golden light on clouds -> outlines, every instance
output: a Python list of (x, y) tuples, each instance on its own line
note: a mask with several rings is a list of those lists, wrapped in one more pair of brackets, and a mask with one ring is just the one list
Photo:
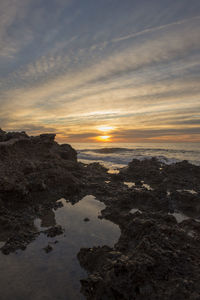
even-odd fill
[(109, 132), (115, 129), (115, 127), (113, 126), (102, 125), (102, 126), (97, 127), (98, 130), (104, 132)]
[(111, 135), (106, 135), (106, 132), (108, 134), (110, 132), (115, 130), (116, 128), (115, 126), (107, 125), (99, 125), (97, 128), (97, 130), (103, 132), (101, 133), (105, 134), (105, 135), (98, 136), (94, 138), (96, 140), (94, 141), (103, 142), (109, 142), (113, 141), (111, 139)]
[(102, 142), (110, 142), (111, 140), (111, 136), (106, 135), (104, 136), (98, 136), (96, 139), (97, 141)]
[[(40, 5), (33, 5), (34, 0), (1, 0), (0, 37), (1, 52), (0, 87), (0, 127), (7, 131), (25, 131), (31, 135), (49, 132), (57, 132), (57, 141), (65, 143), (80, 142), (163, 142), (200, 141), (200, 84), (199, 62), (200, 58), (200, 10), (199, 1), (191, 0), (192, 4), (186, 1), (151, 1), (151, 9), (141, 1), (124, 1), (114, 7), (111, 0), (105, 8), (104, 1), (95, 1), (96, 10), (85, 0), (81, 17), (77, 18), (79, 11), (78, 1), (39, 1)], [(98, 12), (107, 9), (101, 22), (97, 27)], [(110, 4), (113, 18), (107, 11)], [(82, 28), (90, 28), (90, 34), (86, 31)], [(144, 15), (148, 15), (148, 25)], [(70, 21), (66, 28), (66, 19)], [(70, 3), (70, 10), (66, 6)], [(63, 29), (67, 31), (63, 36)]]

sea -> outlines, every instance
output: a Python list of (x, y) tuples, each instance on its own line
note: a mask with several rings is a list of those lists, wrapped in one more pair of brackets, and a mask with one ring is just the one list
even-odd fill
[(134, 159), (142, 160), (146, 159), (150, 159), (155, 156), (159, 161), (166, 164), (170, 164), (186, 160), (195, 165), (200, 165), (200, 143), (112, 143), (105, 143), (71, 143), (72, 147), (76, 149), (78, 154), (78, 159), (79, 161), (87, 164), (95, 162), (99, 162), (100, 163), (109, 169), (118, 169), (126, 166)]

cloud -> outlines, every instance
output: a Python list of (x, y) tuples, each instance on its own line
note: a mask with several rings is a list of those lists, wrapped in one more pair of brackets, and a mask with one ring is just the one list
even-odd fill
[[(101, 35), (101, 30), (88, 41), (88, 33), (82, 36), (76, 27), (66, 39), (61, 33), (66, 24), (70, 26), (75, 14), (73, 10), (72, 18), (65, 22), (65, 18), (60, 20), (62, 13), (62, 8), (59, 4), (54, 16), (50, 22), (53, 12), (43, 6), (35, 10), (35, 4), (32, 0), (26, 1), (3, 0), (3, 10), (5, 18), (0, 19), (0, 46), (5, 57), (15, 57), (16, 68), (1, 80), (0, 102), (1, 108), (0, 114), (1, 126), (5, 128), (25, 128), (30, 132), (49, 130), (57, 130), (62, 137), (67, 136), (71, 139), (85, 139), (95, 136), (94, 126), (108, 122), (117, 127), (122, 124), (128, 130), (145, 130), (141, 136), (146, 139), (145, 132), (149, 133), (149, 137), (157, 137), (161, 134), (169, 134), (161, 127), (166, 126), (172, 133), (179, 134), (172, 130), (177, 126), (177, 130), (184, 130), (188, 134), (197, 134), (186, 131), (185, 125), (199, 125), (198, 120), (193, 118), (194, 112), (199, 110), (199, 101), (200, 89), (199, 85), (200, 37), (200, 20), (199, 16), (145, 29), (129, 34), (121, 35), (117, 38), (107, 34), (107, 39), (103, 41), (96, 38)], [(122, 138), (122, 133), (126, 139), (131, 139), (130, 133), (122, 128), (117, 138)], [(28, 43), (31, 55), (26, 57), (27, 61), (21, 58)], [(159, 127), (161, 132), (149, 131), (145, 128)], [(15, 24), (17, 35), (15, 39), (12, 29)], [(19, 68), (16, 61), (21, 59), (22, 63)], [(49, 31), (43, 28), (45, 24), (50, 26)], [(71, 135), (64, 135), (68, 129)], [(65, 9), (65, 1), (61, 1), (61, 3)], [(21, 38), (17, 39), (21, 30)], [(30, 15), (30, 24), (27, 20)], [(138, 139), (137, 132), (133, 131)], [(85, 45), (81, 42), (85, 39)], [(188, 112), (186, 118), (184, 112)]]
[(183, 25), (186, 23), (197, 20), (200, 20), (200, 16), (196, 16), (191, 18), (181, 20), (167, 24), (155, 27), (145, 29), (138, 32), (137, 32), (124, 36), (112, 39), (112, 42), (120, 42), (126, 40), (127, 40), (140, 36), (152, 33), (163, 30), (164, 29), (170, 29), (171, 27)]
[(23, 30), (23, 34), (21, 35), (14, 36), (10, 33), (10, 29), (16, 22), (17, 21), (19, 22), (23, 17), (24, 16), (31, 1), (29, 0), (19, 0), (21, 1), (13, 0), (3, 0), (1, 1), (0, 24), (0, 56), (6, 57), (9, 58), (13, 58), (17, 51), (19, 51), (20, 47), (26, 43), (28, 40), (29, 42), (31, 38), (30, 33), (30, 31), (25, 28)]
[(72, 140), (73, 139), (79, 140), (81, 139), (85, 139), (89, 138), (89, 139), (93, 137), (96, 137), (97, 135), (96, 133), (92, 132), (86, 132), (88, 133), (76, 134), (71, 134), (67, 135), (68, 138)]
[(200, 137), (200, 127), (189, 128), (185, 127), (186, 128), (178, 129), (174, 128), (164, 129), (150, 129), (142, 130), (144, 129), (136, 130), (133, 129), (129, 130), (123, 130), (118, 132), (114, 132), (112, 136), (112, 139), (116, 141), (121, 141), (125, 142), (126, 140), (130, 142), (139, 141), (166, 141), (164, 140), (173, 141), (186, 141), (184, 140), (193, 141), (198, 141)]
[[(39, 43), (44, 46), (56, 41), (55, 40), (59, 34), (58, 20), (63, 12), (72, 0), (62, 1), (64, 0), (49, 1), (48, 6), (43, 1), (27, 0), (1, 0), (0, 25), (0, 58), (3, 58), (9, 61), (18, 59), (23, 61), (23, 55), (33, 55), (34, 50), (41, 46), (37, 44)], [(65, 20), (65, 25), (69, 24), (73, 18)], [(17, 54), (21, 52), (23, 53), (17, 57)], [(26, 53), (25, 49), (29, 51), (31, 53)]]
[[(123, 142), (130, 141), (128, 142), (145, 141), (159, 141), (157, 140), (163, 141), (167, 140), (176, 141), (176, 140), (180, 141), (184, 141), (184, 139), (191, 141), (197, 141), (200, 136), (200, 127), (189, 128), (185, 127), (181, 129), (145, 129), (147, 130), (141, 129), (130, 129), (128, 130), (122, 129), (118, 131), (117, 130), (110, 133), (111, 141), (116, 142)], [(99, 136), (99, 132), (85, 132), (83, 133), (61, 134), (57, 137), (59, 141), (66, 140), (69, 142), (85, 142), (98, 141), (95, 139)]]

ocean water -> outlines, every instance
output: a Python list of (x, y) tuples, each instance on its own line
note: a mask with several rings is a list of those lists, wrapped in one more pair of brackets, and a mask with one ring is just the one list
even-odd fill
[(127, 165), (133, 159), (140, 159), (138, 160), (149, 159), (155, 157), (165, 164), (170, 164), (184, 160), (187, 160), (191, 163), (195, 165), (200, 165), (200, 143), (110, 143), (76, 143), (70, 144), (78, 151), (78, 160), (84, 163), (98, 162), (110, 169), (115, 169), (123, 167)]

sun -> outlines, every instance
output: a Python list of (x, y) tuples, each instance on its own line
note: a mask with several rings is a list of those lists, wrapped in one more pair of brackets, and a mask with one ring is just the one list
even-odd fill
[(112, 136), (106, 135), (104, 136), (99, 136), (96, 138), (98, 141), (105, 142), (109, 142), (111, 137)]
[(116, 128), (116, 127), (108, 125), (101, 125), (95, 128), (102, 133), (100, 134), (103, 134), (96, 137), (95, 136), (95, 140), (97, 140), (99, 142), (111, 142), (112, 135), (111, 137), (111, 135), (107, 135), (112, 131)]

